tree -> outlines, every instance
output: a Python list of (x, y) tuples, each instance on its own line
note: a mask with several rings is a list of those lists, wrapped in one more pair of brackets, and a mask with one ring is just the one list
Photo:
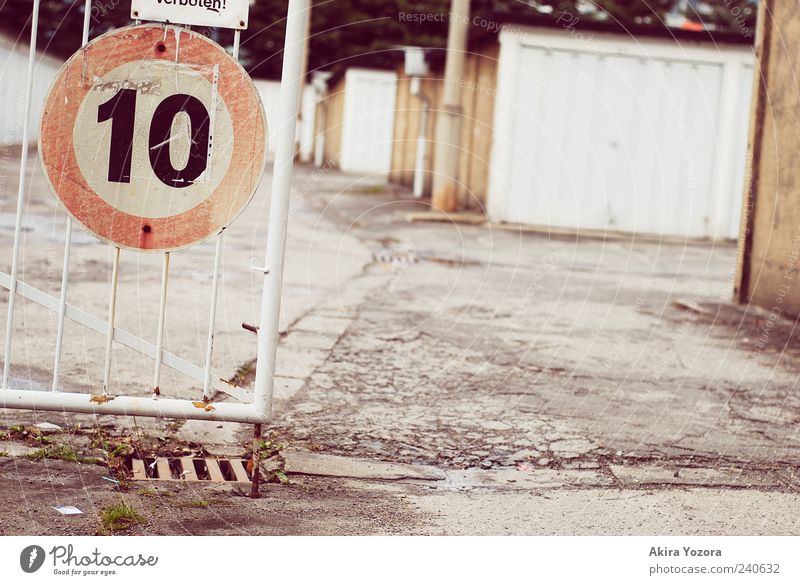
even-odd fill
[[(374, 66), (395, 64), (400, 55), (391, 49), (403, 45), (445, 47), (450, 0), (313, 0), (309, 60), (309, 70), (332, 69), (354, 60)], [(511, 18), (555, 18), (564, 11), (578, 15), (583, 22), (597, 21), (616, 22), (626, 26), (662, 26), (665, 18), (679, 0), (472, 0), (472, 13), (491, 22), (499, 22)], [(258, 0), (251, 5), (249, 28), (242, 34), (241, 59), (253, 76), (278, 78), (280, 74), (287, 0)], [(80, 43), (84, 6), (83, 0), (41, 0), (39, 49), (64, 59), (75, 51)], [(751, 37), (755, 27), (755, 0), (718, 0), (714, 3), (691, 0), (686, 15), (710, 28)], [(130, 23), (130, 0), (94, 0), (91, 15), (91, 37)], [(25, 44), (29, 35), (31, 0), (0, 0), (0, 30)], [(202, 32), (226, 47), (232, 44), (232, 31), (205, 28)], [(408, 15), (434, 15), (430, 18), (404, 19)]]

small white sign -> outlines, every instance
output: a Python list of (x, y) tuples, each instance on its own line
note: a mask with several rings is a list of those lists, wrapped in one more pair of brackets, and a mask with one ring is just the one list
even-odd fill
[(202, 26), (207, 26), (242, 30), (247, 28), (249, 9), (249, 0), (132, 0), (131, 7), (131, 15), (133, 19)]
[(84, 514), (81, 510), (74, 506), (66, 505), (57, 505), (52, 508), (59, 512), (63, 515), (75, 515)]

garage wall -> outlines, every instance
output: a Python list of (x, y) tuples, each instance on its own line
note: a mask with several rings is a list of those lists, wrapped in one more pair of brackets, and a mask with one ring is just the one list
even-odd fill
[[(463, 108), (462, 147), (459, 172), (459, 199), (469, 208), (481, 208), (485, 205), (489, 171), (496, 84), (498, 45), (494, 43), (471, 51), (466, 57), (463, 74), (460, 84), (463, 89), (462, 102)], [(390, 181), (409, 187), (413, 185), (416, 145), (423, 100), (410, 94), (410, 80), (399, 68), (398, 72), (397, 103), (394, 136), (394, 143)], [(429, 142), (426, 152), (424, 194), (430, 195), (432, 188), (432, 172), (435, 162), (435, 148), (433, 142), (435, 135), (436, 119), (441, 106), (443, 88), (442, 71), (435, 71), (422, 81), (422, 90), (430, 99), (430, 109), (426, 131)]]
[(344, 111), (344, 104), (345, 78), (343, 76), (330, 85), (327, 94), (318, 104), (316, 118), (319, 122), (315, 138), (315, 149), (318, 142), (322, 141), (323, 160), (334, 166), (339, 167), (341, 155), (341, 141)]
[(489, 185), (488, 210), (492, 220), (579, 230), (619, 231), (693, 237), (736, 238), (742, 198), (753, 58), (751, 48), (623, 38), (612, 35), (578, 38), (565, 31), (515, 29), (502, 31)]
[[(396, 109), (394, 124), (394, 139), (391, 168), (389, 178), (391, 182), (411, 188), (413, 184), (416, 150), (424, 101), (410, 93), (410, 78), (405, 75), (401, 66), (398, 70)], [(438, 72), (427, 78), (421, 79), (421, 92), (429, 98), (429, 107), (425, 135), (428, 142), (425, 159), (425, 168), (428, 172), (433, 168), (434, 152), (433, 142), (435, 134), (436, 117), (442, 89), (442, 81)], [(432, 186), (432, 173), (426, 172), (424, 183), (424, 193), (429, 196)]]
[[(796, 158), (800, 141), (798, 130), (798, 115), (800, 103), (797, 81), (800, 76), (800, 7), (797, 3), (768, 0), (759, 4), (759, 30), (757, 34), (759, 61), (753, 87), (755, 95), (750, 131), (748, 197), (741, 211), (745, 217), (740, 245), (735, 299), (740, 302), (756, 304), (769, 312), (769, 319), (764, 319), (757, 335), (753, 335), (753, 347), (757, 352), (768, 348), (771, 334), (781, 337), (773, 328), (779, 318), (800, 317), (800, 183)], [(793, 340), (788, 343), (791, 349), (795, 344)]]
[(344, 109), (342, 127), (340, 168), (347, 172), (370, 173), (390, 173), (397, 79), (395, 72), (358, 68), (349, 68), (345, 74)]

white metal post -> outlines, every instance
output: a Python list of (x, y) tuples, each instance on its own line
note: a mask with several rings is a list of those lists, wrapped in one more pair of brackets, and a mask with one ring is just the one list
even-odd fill
[(410, 93), (419, 99), (422, 103), (416, 147), (413, 182), (413, 193), (414, 197), (418, 198), (422, 197), (424, 190), (424, 185), (425, 161), (427, 153), (427, 123), (430, 101), (426, 94), (422, 91), (422, 82), (420, 77), (416, 76), (411, 78), (410, 85)]
[[(209, 315), (209, 325), (208, 329), (203, 384), (203, 400), (207, 401), (211, 400), (211, 391), (212, 387), (211, 376), (215, 332), (216, 316), (220, 275), (220, 266), (224, 234), (224, 230), (217, 237), (215, 245), (215, 251), (212, 280), (212, 291)], [(237, 29), (234, 34), (232, 53), (233, 58), (238, 61), (241, 35), (241, 31)]]
[(67, 302), (67, 293), (69, 268), (71, 245), (72, 221), (68, 216), (65, 233), (65, 241), (61, 285), (59, 301), (59, 309), (57, 319), (56, 346), (54, 352), (54, 361), (51, 391), (57, 391), (58, 389), (64, 330), (65, 317)]
[[(65, 234), (65, 242), (59, 303), (59, 310), (57, 320), (56, 344), (54, 352), (54, 362), (51, 391), (57, 391), (59, 382), (60, 368), (60, 364), (62, 352), (64, 329), (68, 287), (70, 254), (71, 250), (72, 220), (71, 216), (67, 216)], [(85, 0), (84, 9), (84, 15), (81, 46), (85, 46), (88, 42), (89, 34), (91, 8), (92, 0)]]
[[(108, 316), (106, 340), (104, 369), (103, 390), (103, 395), (108, 394), (108, 389), (110, 385), (110, 376), (114, 330), (114, 325), (116, 309), (116, 303), (120, 257), (120, 247), (115, 247), (112, 267), (111, 286), (109, 300)], [(161, 356), (157, 354), (155, 359), (160, 360)]]
[(305, 27), (305, 11), (309, 10), (309, 0), (289, 0), (281, 82), (280, 103), (277, 119), (280, 125), (277, 129), (276, 152), (274, 159), (265, 267), (260, 315), (254, 401), (256, 407), (266, 418), (271, 410), (278, 336), (283, 269), (294, 154), (294, 144), (298, 102), (301, 82)]
[(29, 56), (26, 85), (22, 142), (23, 142), (21, 156), (13, 248), (10, 274), (11, 278), (11, 285), (9, 293), (7, 323), (5, 339), (2, 384), (2, 389), (7, 389), (10, 372), (11, 346), (15, 302), (17, 287), (17, 273), (21, 238), (22, 218), (27, 178), (28, 149), (30, 125), (32, 91), (36, 48), (40, 0), (33, 0)]
[(237, 29), (234, 32), (234, 37), (232, 55), (233, 58), (238, 61), (239, 57), (241, 31)]
[(212, 280), (212, 293), (210, 306), (209, 325), (207, 338), (206, 357), (203, 385), (203, 400), (207, 401), (211, 399), (211, 375), (213, 352), (218, 295), (221, 257), (224, 230), (217, 238), (215, 249), (215, 253)]
[(162, 270), (162, 275), (158, 321), (156, 343), (156, 352), (154, 372), (153, 393), (157, 397), (160, 393), (160, 379), (161, 367), (163, 359), (163, 348), (165, 324), (169, 271), (170, 252), (163, 253)]

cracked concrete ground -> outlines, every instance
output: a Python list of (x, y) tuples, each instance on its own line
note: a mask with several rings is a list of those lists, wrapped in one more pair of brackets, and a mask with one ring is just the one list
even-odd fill
[[(382, 180), (299, 167), (294, 181), (274, 418), (271, 433), (290, 446), (286, 467), (293, 484), (269, 488), (266, 501), (233, 500), (241, 526), (216, 524), (202, 511), (181, 509), (193, 533), (678, 534), (797, 534), (799, 521), (785, 510), (797, 508), (800, 399), (795, 388), (800, 354), (794, 323), (770, 320), (768, 313), (729, 305), (736, 248), (730, 243), (671, 242), (640, 238), (591, 239), (523, 232), (503, 226), (408, 222), (408, 214), (427, 209), (404, 192), (376, 187)], [(256, 337), (239, 326), (256, 320), (259, 282), (249, 269), (249, 258), (262, 255), (268, 180), (251, 206), (226, 235), (216, 369), (226, 379), (239, 372), (247, 383)], [(205, 245), (174, 256), (166, 348), (195, 361), (202, 361), (211, 247)], [(63, 219), (35, 172), (27, 213), (22, 278), (53, 293), (58, 290)], [(123, 254), (120, 320), (127, 329), (150, 340), (154, 336), (159, 273), (157, 256)], [(23, 302), (15, 324), (15, 379), (37, 387), (47, 387), (54, 317)], [(249, 431), (245, 426), (118, 419), (116, 427), (205, 443), (212, 452), (240, 451)], [(106, 247), (79, 233), (73, 259), (77, 276), (70, 300), (103, 316), (109, 259)], [(96, 387), (104, 340), (73, 327), (65, 359), (64, 386), (83, 391)], [(117, 349), (114, 366), (116, 393), (146, 393), (151, 378), (149, 361)], [(52, 495), (63, 482), (24, 461), (23, 472), (6, 466), (6, 482), (32, 478), (27, 491)], [(57, 531), (56, 523), (36, 517), (44, 507), (29, 506), (30, 523), (0, 524), (5, 533)], [(3, 422), (93, 423), (93, 417), (47, 416), (4, 411)], [(90, 482), (92, 490), (68, 495), (83, 506), (95, 507), (112, 487)], [(164, 394), (195, 396), (197, 385), (169, 372)], [(262, 525), (245, 517), (249, 505), (264, 519), (285, 504), (288, 521)], [(0, 225), (0, 245), (8, 249), (13, 221), (5, 204)], [(156, 513), (144, 533), (171, 533), (179, 525), (158, 521)], [(182, 498), (209, 487), (170, 486)], [(342, 511), (369, 503), (349, 517)]]
[(799, 346), (792, 330), (773, 331), (773, 341), (782, 351), (760, 351), (754, 344), (764, 313), (728, 306), (736, 250), (732, 244), (674, 243), (628, 239), (575, 239), (464, 225), (407, 222), (406, 214), (423, 206), (400, 198), (341, 194), (329, 196), (323, 215), (372, 250), (375, 259), (363, 272), (340, 287), (339, 299), (331, 299), (319, 311), (341, 310), (352, 322), (322, 365), (318, 366), (289, 408), (277, 411), (276, 427), (294, 442), (346, 455), (459, 468), (504, 467), (602, 469), (615, 476), (614, 469), (654, 464), (675, 471), (696, 467), (731, 469), (742, 474), (766, 474), (794, 489), (800, 442), (800, 400), (796, 391)]

